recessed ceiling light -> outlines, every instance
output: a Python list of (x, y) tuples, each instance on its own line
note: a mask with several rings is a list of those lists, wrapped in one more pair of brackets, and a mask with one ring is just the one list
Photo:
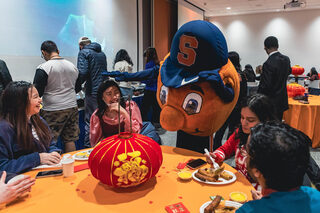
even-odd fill
[(230, 10), (232, 8), (230, 7), (226, 7), (227, 10)]

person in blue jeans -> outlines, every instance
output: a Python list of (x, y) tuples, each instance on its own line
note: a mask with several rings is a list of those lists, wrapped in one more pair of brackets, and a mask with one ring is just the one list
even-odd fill
[(252, 177), (256, 179), (262, 187), (262, 192), (252, 191), (252, 196), (254, 200), (246, 203), (235, 212), (240, 213), (249, 213), (253, 212), (266, 213), (270, 213), (274, 212), (281, 213), (296, 213), (320, 213), (320, 192), (310, 187), (302, 186), (304, 175), (307, 169), (310, 156), (307, 138), (305, 134), (285, 124), (276, 122), (268, 122), (263, 124), (259, 124), (251, 129), (251, 133), (246, 145), (247, 157), (247, 168)]

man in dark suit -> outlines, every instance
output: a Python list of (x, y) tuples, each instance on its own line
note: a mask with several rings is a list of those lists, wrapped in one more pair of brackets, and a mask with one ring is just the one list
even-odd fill
[(277, 38), (273, 36), (270, 36), (265, 39), (264, 44), (264, 48), (266, 52), (269, 56), (266, 62), (263, 64), (261, 78), (258, 90), (258, 93), (262, 93), (269, 97), (275, 106), (277, 118), (281, 121), (283, 116), (283, 112), (288, 109), (288, 99), (286, 85), (287, 80), (288, 76), (291, 72), (290, 59), (286, 56), (282, 54), (278, 51), (278, 47), (279, 47)]

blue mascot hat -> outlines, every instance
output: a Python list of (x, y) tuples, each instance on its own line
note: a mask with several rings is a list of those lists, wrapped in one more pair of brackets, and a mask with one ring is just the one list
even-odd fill
[(198, 73), (202, 71), (218, 70), (228, 62), (228, 50), (226, 41), (221, 31), (216, 26), (209, 22), (200, 20), (196, 20), (187, 23), (180, 27), (173, 39), (170, 52), (170, 56), (164, 62), (161, 69), (161, 79), (165, 86), (170, 87), (178, 88), (187, 84), (197, 82), (199, 79)]

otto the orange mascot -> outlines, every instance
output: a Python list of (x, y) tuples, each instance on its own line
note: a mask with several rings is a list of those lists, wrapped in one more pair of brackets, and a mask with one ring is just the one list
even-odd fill
[(140, 80), (143, 78), (150, 78), (158, 76), (157, 100), (162, 110), (160, 116), (160, 123), (163, 128), (170, 131), (178, 131), (177, 140), (177, 147), (181, 147), (203, 152), (203, 148), (208, 148), (208, 138), (222, 126), (232, 111), (238, 99), (240, 87), (238, 75), (233, 65), (228, 59), (228, 51), (226, 41), (220, 30), (210, 22), (197, 20), (189, 22), (183, 25), (176, 33), (173, 39), (170, 52), (161, 63), (160, 68), (156, 67), (148, 70), (131, 74), (114, 72), (113, 76), (117, 76), (115, 80)]

